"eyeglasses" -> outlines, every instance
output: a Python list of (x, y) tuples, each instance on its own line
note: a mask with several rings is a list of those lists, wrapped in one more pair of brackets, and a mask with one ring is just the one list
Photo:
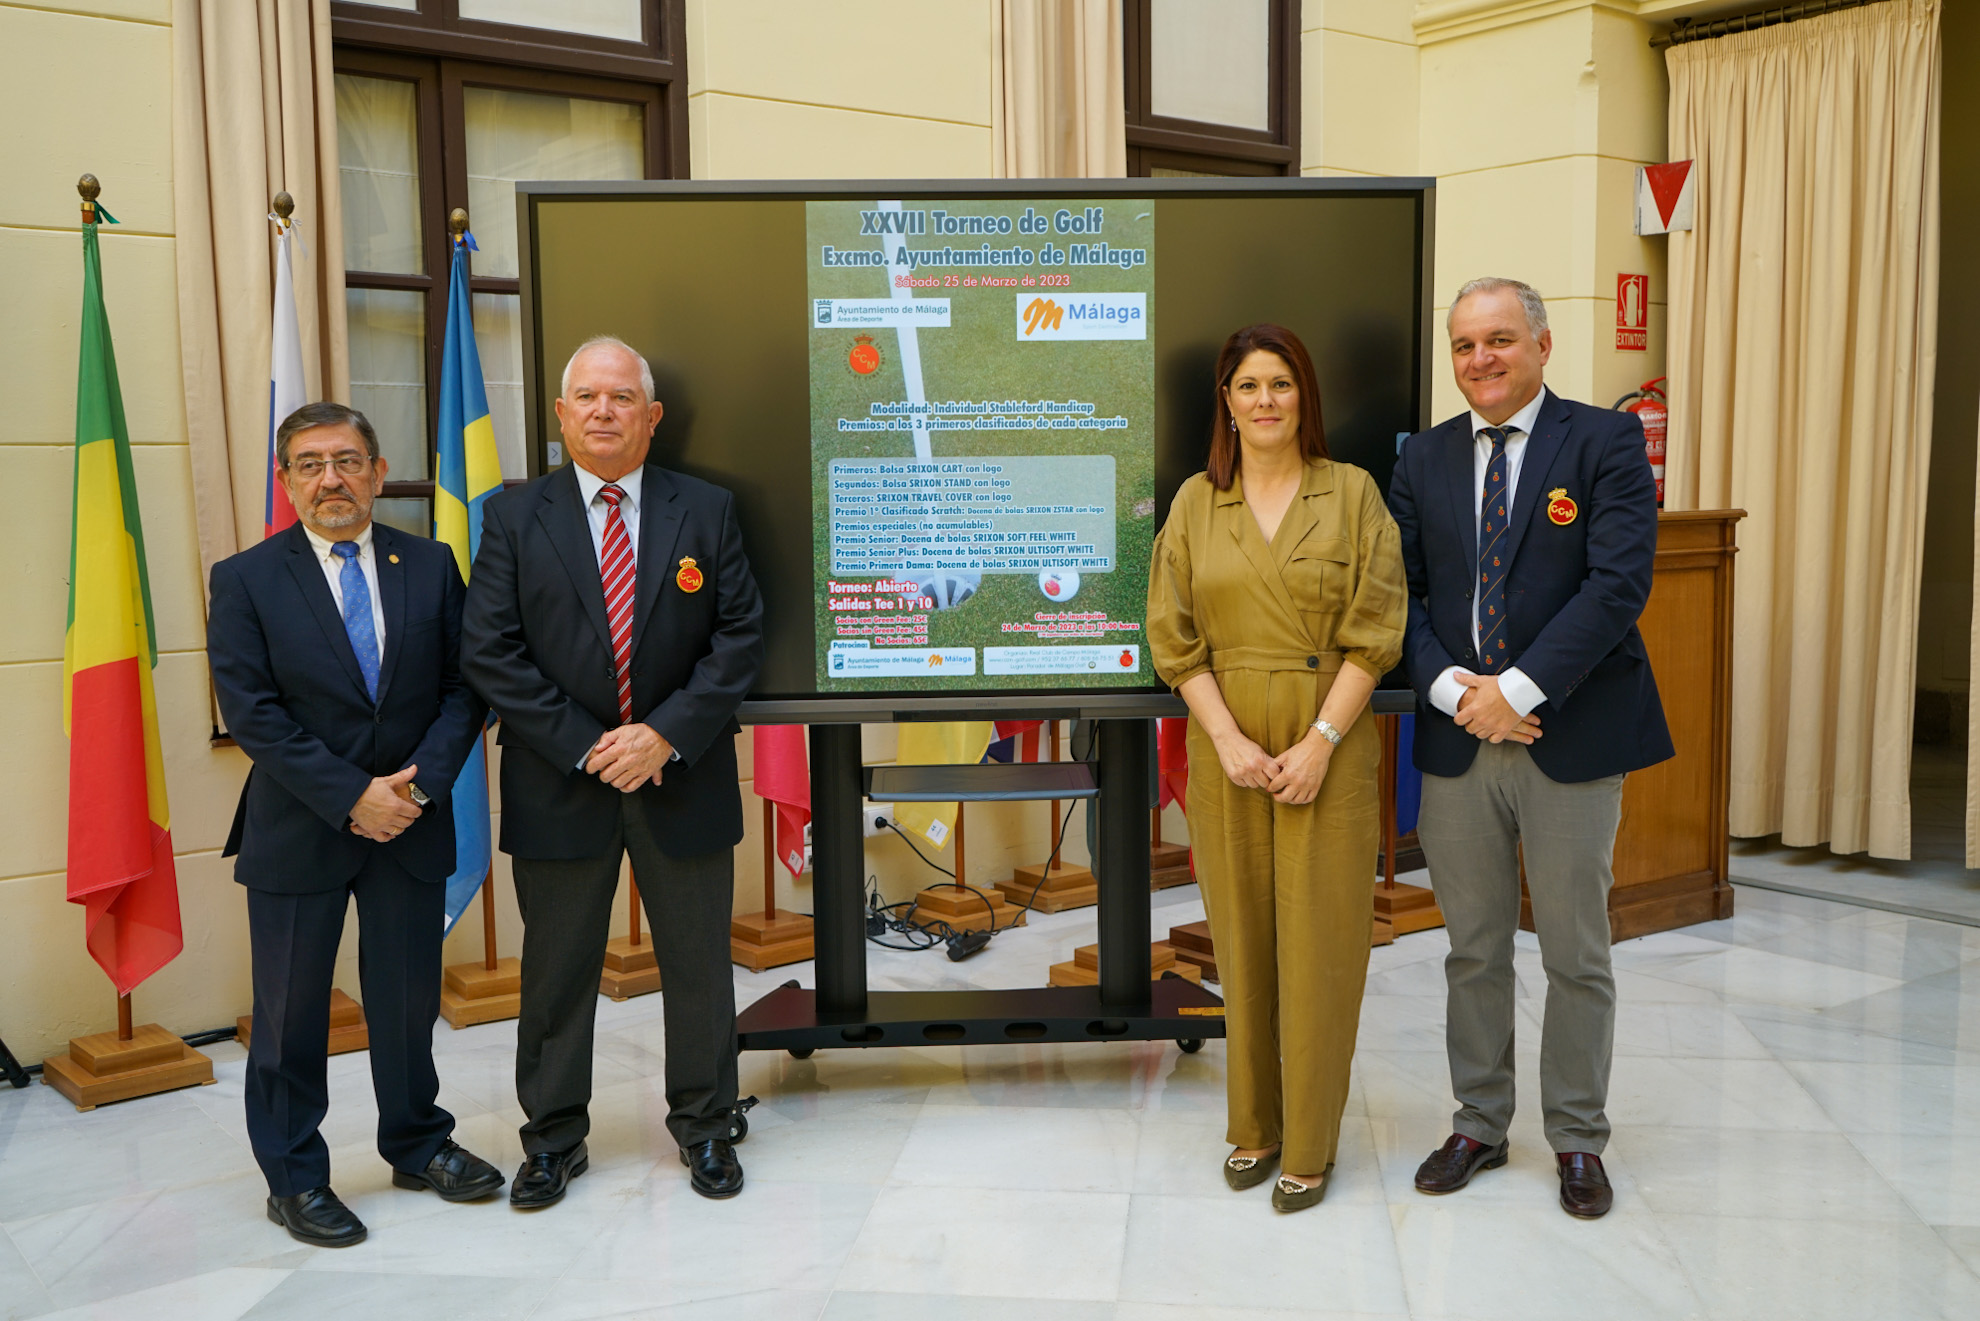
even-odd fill
[(366, 471), (372, 461), (369, 455), (353, 453), (345, 453), (336, 456), (328, 462), (316, 457), (304, 457), (290, 461), (285, 467), (301, 480), (312, 480), (321, 476), (327, 466), (334, 466), (339, 474), (348, 477), (359, 475)]

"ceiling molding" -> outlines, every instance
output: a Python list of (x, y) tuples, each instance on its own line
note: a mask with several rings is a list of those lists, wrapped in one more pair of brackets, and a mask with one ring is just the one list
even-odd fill
[(1418, 0), (1411, 20), (1420, 46), (1583, 10), (1602, 10), (1640, 19), (1644, 5), (1637, 0)]

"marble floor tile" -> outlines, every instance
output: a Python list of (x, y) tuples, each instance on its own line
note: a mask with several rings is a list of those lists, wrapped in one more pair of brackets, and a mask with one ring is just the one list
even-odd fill
[(1330, 1197), (1319, 1205), (1291, 1215), (1274, 1211), (1263, 1188), (1248, 1194), (1207, 1198), (1135, 1195), (1129, 1218), (1126, 1260), (1119, 1279), (1122, 1302), (1163, 1303), (1199, 1307), (1309, 1309), (1381, 1314), (1406, 1311), (1402, 1278), (1387, 1208), (1368, 1202), (1336, 1205)]
[(1625, 1153), (1639, 1197), (1654, 1213), (1708, 1216), (1763, 1216), (1786, 1221), (1813, 1220), (1913, 1223), (1921, 1217), (1856, 1142), (1841, 1134), (1724, 1129), (1630, 1127), (1617, 1133), (1615, 1148)]
[(1037, 1109), (1008, 1106), (948, 1106), (932, 1101), (920, 1110), (892, 1171), (892, 1182), (911, 1186), (1089, 1192), (1127, 1192), (1133, 1183), (1140, 1126), (1131, 1110), (1076, 1107)]
[(1784, 1061), (1829, 1062), (1862, 1065), (1924, 1064), (1947, 1065), (1966, 1063), (1980, 1065), (1980, 1052), (1969, 1053), (1933, 1042), (1889, 1036), (1841, 1021), (1838, 1011), (1803, 1011), (1768, 1005), (1731, 1004), (1727, 1008), (1763, 1045), (1773, 1057)]
[(1343, 1311), (1323, 1306), (1291, 1309), (1211, 1306), (1131, 1302), (1123, 1302), (1115, 1305), (1111, 1315), (1114, 1321), (1406, 1321), (1407, 1313), (1380, 1313)]
[(1464, 1203), (1456, 1196), (1392, 1205), (1395, 1240), (1413, 1317), (1461, 1317), (1478, 1321), (1584, 1321), (1592, 1317), (1655, 1321), (1697, 1316), (1702, 1307), (1672, 1248), (1649, 1213), (1621, 1209), (1598, 1221), (1580, 1221), (1551, 1206), (1523, 1208)]
[[(829, 1295), (822, 1291), (805, 1292), (748, 1288), (744, 1291), (689, 1301), (671, 1301), (660, 1291), (644, 1281), (579, 1281), (568, 1279), (560, 1281), (529, 1317), (529, 1321), (815, 1321), (824, 1311)], [(733, 1283), (746, 1287), (750, 1281), (740, 1278)]]
[(453, 1276), (443, 1274), (313, 1273), (297, 1272), (286, 1279), (243, 1315), (244, 1321), (381, 1321), (385, 1318), (473, 1317), (478, 1321), (525, 1321), (555, 1287), (554, 1280)]
[(238, 1321), (290, 1277), (289, 1269), (227, 1268), (51, 1314), (49, 1321), (127, 1321), (138, 1317), (146, 1321)]
[(187, 1182), (222, 1178), (256, 1170), (250, 1153), (199, 1106), (189, 1103), (147, 1105), (167, 1098), (157, 1096), (80, 1114), (63, 1101), (72, 1123), (36, 1126), (0, 1136), (0, 1223), (170, 1187)]
[(1910, 982), (1953, 969), (1980, 957), (1980, 929), (1864, 910), (1859, 916), (1809, 926), (1752, 944), (1750, 948)]
[(54, 1304), (47, 1294), (39, 1278), (5, 1232), (0, 1230), (0, 1321), (22, 1321), (54, 1310)]
[(1732, 1059), (1773, 1059), (1772, 1053), (1736, 1014), (1728, 1013), (1724, 1005), (1656, 1002), (1619, 999), (1616, 1012), (1614, 1048), (1616, 1055)]
[(1840, 1129), (1850, 1133), (1936, 1135), (1980, 1133), (1980, 1066), (1956, 1065), (1897, 1064), (1871, 1069), (1839, 1064), (1790, 1061), (1785, 1066)]
[(935, 1317), (945, 1321), (1112, 1321), (1117, 1314), (1113, 1303), (1032, 1298), (1003, 1298), (840, 1291), (831, 1296), (821, 1321), (930, 1321)]
[(1969, 1130), (1949, 1134), (1940, 1132), (1921, 1135), (1853, 1133), (1850, 1139), (1865, 1161), (1889, 1183), (1922, 1221), (1935, 1226), (1951, 1226), (1980, 1230), (1980, 1133)]
[(1618, 1055), (1613, 1063), (1607, 1113), (1616, 1130), (1632, 1126), (1761, 1129), (1819, 1132), (1833, 1131), (1839, 1125), (1805, 1089), (1797, 1067), (1769, 1060), (1685, 1058), (1652, 1058)]
[(963, 1202), (952, 1189), (892, 1186), (880, 1192), (837, 1278), (841, 1290), (1094, 1301), (1113, 1301), (1120, 1281), (1130, 1201), (1126, 1193), (975, 1190)]
[(636, 1195), (628, 1195), (588, 1243), (569, 1256), (565, 1280), (638, 1281), (652, 1286), (656, 1299), (684, 1302), (735, 1294), (739, 1277), (751, 1288), (809, 1293), (830, 1289), (881, 1191), (873, 1186), (750, 1180), (740, 1197), (714, 1202), (694, 1194), (677, 1166), (656, 1176)]
[(1794, 1008), (1821, 1009), (1893, 989), (1904, 984), (1896, 978), (1743, 946), (1726, 948), (1718, 953), (1674, 962), (1650, 975), (1707, 989), (1730, 1001), (1781, 1005)]
[[(1232, 1148), (1225, 1140), (1222, 1119), (1214, 1123), (1184, 1124), (1143, 1119), (1132, 1184), (1134, 1193), (1189, 1197), (1270, 1199), (1268, 1186), (1236, 1193), (1225, 1183), (1221, 1165)], [(1343, 1119), (1325, 1205), (1382, 1202), (1381, 1170), (1367, 1118), (1350, 1114)]]
[(1944, 1239), (1922, 1224), (1703, 1217), (1665, 1215), (1657, 1219), (1714, 1321), (1749, 1321), (1757, 1317), (1780, 1317), (1803, 1321), (1862, 1321), (1866, 1318), (1904, 1318), (1908, 1321), (1968, 1321), (1980, 1313), (1980, 1282)]

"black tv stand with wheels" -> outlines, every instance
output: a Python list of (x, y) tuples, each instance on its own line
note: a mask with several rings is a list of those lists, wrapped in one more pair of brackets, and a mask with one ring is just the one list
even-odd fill
[(887, 801), (1096, 799), (1100, 981), (1097, 986), (958, 991), (869, 991), (866, 984), (862, 800), (867, 789), (857, 723), (809, 726), (814, 880), (815, 990), (787, 983), (750, 1005), (737, 1019), (739, 1047), (744, 1050), (787, 1050), (802, 1058), (819, 1048), (1166, 1039), (1195, 1044), (1225, 1034), (1221, 997), (1177, 976), (1151, 982), (1151, 911), (1147, 788), (1153, 767), (1146, 720), (1099, 719), (1097, 762), (925, 767), (876, 767), (871, 773), (874, 795)]

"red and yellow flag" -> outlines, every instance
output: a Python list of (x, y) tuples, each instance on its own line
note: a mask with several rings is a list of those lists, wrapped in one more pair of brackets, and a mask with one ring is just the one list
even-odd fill
[(65, 725), (71, 739), (67, 898), (86, 907), (87, 949), (124, 995), (180, 953), (183, 939), (152, 675), (156, 650), (142, 530), (127, 428), (103, 297), (95, 209), (86, 205), (83, 229), (84, 279), (73, 500), (73, 533), (64, 683)]

